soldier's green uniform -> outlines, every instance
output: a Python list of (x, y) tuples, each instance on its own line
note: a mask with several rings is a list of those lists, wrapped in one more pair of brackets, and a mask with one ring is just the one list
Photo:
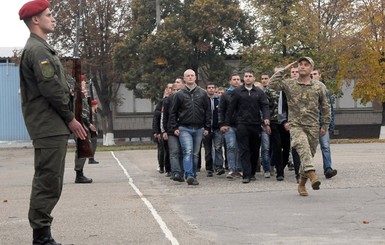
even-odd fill
[(297, 79), (283, 79), (285, 69), (276, 73), (271, 77), (269, 87), (277, 91), (284, 91), (287, 97), (288, 105), (288, 121), (291, 127), (290, 131), (291, 137), (291, 146), (296, 149), (301, 158), (301, 173), (316, 169), (315, 168), (312, 161), (319, 141), (320, 123), (320, 111), (322, 115), (321, 122), (322, 127), (327, 131), (330, 123), (330, 104), (328, 103), (327, 90), (324, 84), (313, 79), (309, 84), (303, 84)]
[(21, 94), (22, 110), (26, 126), (33, 143), (35, 151), (34, 165), (35, 173), (33, 178), (29, 212), (28, 216), (31, 227), (35, 230), (50, 227), (52, 220), (51, 212), (59, 200), (62, 191), (65, 160), (67, 149), (67, 144), (70, 133), (67, 124), (74, 119), (74, 115), (70, 108), (70, 89), (65, 77), (62, 65), (56, 52), (46, 41), (35, 34), (31, 33), (29, 38), (24, 48), (20, 64), (20, 88)]

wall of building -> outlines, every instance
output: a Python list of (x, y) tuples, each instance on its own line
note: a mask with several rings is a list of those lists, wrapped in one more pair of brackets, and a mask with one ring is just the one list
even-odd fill
[(22, 115), (21, 107), (21, 103), (19, 89), (19, 66), (12, 63), (7, 59), (1, 59), (0, 66), (0, 87), (1, 85), (0, 94), (0, 141), (26, 141), (31, 140), (26, 129)]

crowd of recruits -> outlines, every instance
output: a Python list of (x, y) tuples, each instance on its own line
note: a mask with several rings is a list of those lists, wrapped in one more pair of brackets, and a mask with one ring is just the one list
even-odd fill
[[(207, 83), (205, 90), (197, 86), (195, 72), (187, 69), (183, 79), (179, 78), (172, 84), (168, 84), (164, 92), (164, 97), (156, 106), (153, 124), (154, 136), (158, 143), (158, 154), (159, 172), (164, 173), (173, 180), (182, 182), (186, 180), (189, 185), (199, 185), (196, 174), (200, 169), (202, 142), (205, 150), (205, 166), (208, 177), (212, 177), (214, 172), (218, 175), (225, 174), (225, 167), (229, 170), (226, 176), (229, 180), (240, 177), (245, 184), (256, 179), (254, 174), (259, 171), (259, 163), (262, 162), (265, 179), (275, 174), (278, 181), (284, 180), (284, 167), (289, 166), (289, 170), (295, 170), (299, 194), (303, 196), (308, 195), (305, 186), (307, 178), (311, 180), (313, 189), (319, 189), (320, 184), (312, 162), (318, 142), (320, 142), (324, 164), (324, 173), (326, 178), (331, 178), (337, 174), (337, 170), (332, 169), (329, 140), (329, 130), (334, 130), (332, 99), (321, 79), (319, 71), (314, 69), (314, 61), (309, 57), (304, 57), (285, 67), (276, 67), (271, 80), (268, 74), (262, 74), (260, 82), (256, 82), (253, 70), (245, 70), (243, 79), (236, 73), (231, 75), (228, 89), (218, 88), (212, 83)], [(290, 78), (286, 78), (286, 70), (290, 70)], [(290, 166), (290, 156), (294, 165), (292, 169)], [(221, 149), (225, 148), (225, 160)], [(262, 160), (258, 161), (260, 152)], [(270, 79), (273, 86), (269, 86)], [(296, 117), (289, 117), (290, 113)]]

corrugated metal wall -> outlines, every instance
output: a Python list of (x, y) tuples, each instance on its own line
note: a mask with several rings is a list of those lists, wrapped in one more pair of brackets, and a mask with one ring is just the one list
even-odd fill
[(18, 141), (31, 140), (26, 129), (22, 115), (21, 108), (21, 104), (19, 92), (19, 66), (12, 63), (0, 63), (0, 141)]

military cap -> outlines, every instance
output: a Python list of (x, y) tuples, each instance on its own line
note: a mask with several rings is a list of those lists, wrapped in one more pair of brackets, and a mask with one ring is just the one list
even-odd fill
[(50, 7), (50, 3), (46, 0), (33, 0), (24, 4), (19, 11), (19, 14), (20, 20), (25, 20), (23, 19), (29, 18), (33, 16), (37, 15), (42, 12), (46, 9)]
[(302, 57), (298, 59), (298, 63), (303, 60), (305, 60), (309, 62), (312, 66), (314, 68), (315, 63), (314, 62), (312, 58), (308, 57)]

